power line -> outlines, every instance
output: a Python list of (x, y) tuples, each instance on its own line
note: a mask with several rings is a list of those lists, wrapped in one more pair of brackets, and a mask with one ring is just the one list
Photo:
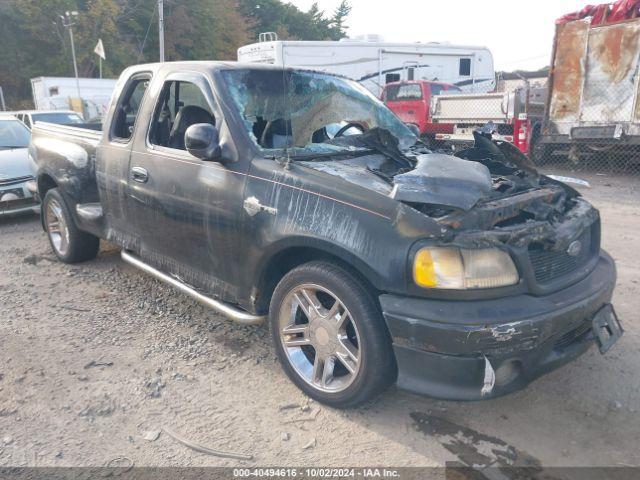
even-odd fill
[(154, 6), (147, 30), (146, 31), (145, 35), (136, 63), (139, 63), (140, 59), (142, 56), (145, 44), (151, 27), (153, 22), (154, 16), (155, 18), (156, 7)]
[(545, 53), (547, 54), (539, 55), (535, 56), (507, 62), (501, 62), (501, 64), (505, 65), (509, 65), (517, 63), (522, 63), (528, 61), (535, 60), (543, 58), (550, 58), (550, 53)]

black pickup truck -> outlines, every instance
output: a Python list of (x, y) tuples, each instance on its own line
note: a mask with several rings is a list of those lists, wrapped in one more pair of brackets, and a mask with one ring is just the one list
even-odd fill
[(57, 258), (70, 264), (95, 258), (101, 238), (122, 247), (123, 259), (233, 319), (250, 325), (268, 319), (278, 356), (287, 375), (309, 396), (333, 406), (352, 407), (374, 396), (396, 381), (401, 388), (436, 397), (466, 400), (488, 398), (518, 389), (538, 376), (575, 358), (597, 343), (603, 354), (623, 333), (610, 302), (616, 278), (614, 262), (600, 247), (600, 214), (570, 186), (538, 173), (514, 146), (477, 131), (474, 147), (452, 155), (430, 152), (395, 115), (354, 81), (317, 72), (221, 62), (181, 62), (132, 66), (120, 78), (101, 131), (39, 123), (34, 128), (29, 151), (36, 163), (43, 224)]

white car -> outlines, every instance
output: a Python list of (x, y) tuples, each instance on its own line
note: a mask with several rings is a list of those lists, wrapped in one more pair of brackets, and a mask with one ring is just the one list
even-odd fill
[(37, 199), (34, 195), (36, 188), (33, 170), (28, 154), (28, 148), (31, 135), (29, 129), (13, 115), (0, 114), (0, 216), (31, 211), (38, 212), (39, 208)]
[(30, 130), (35, 122), (39, 121), (57, 124), (68, 125), (83, 124), (84, 120), (77, 112), (70, 110), (24, 110), (13, 112), (12, 113), (17, 119), (22, 121)]

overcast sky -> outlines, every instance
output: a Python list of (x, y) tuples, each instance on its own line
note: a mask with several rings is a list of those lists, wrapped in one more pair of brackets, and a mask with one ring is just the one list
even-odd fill
[[(554, 32), (554, 20), (564, 14), (582, 9), (586, 4), (605, 3), (598, 0), (540, 0), (536, 2), (524, 2), (520, 0), (450, 0), (446, 1), (422, 0), (350, 0), (352, 10), (348, 20), (349, 36), (372, 33), (382, 35), (385, 41), (412, 42), (424, 42), (435, 41), (484, 46), (492, 51), (496, 70), (537, 69), (549, 63)], [(341, 0), (317, 0), (320, 9), (331, 14)], [(304, 11), (308, 9), (315, 0), (289, 0)]]

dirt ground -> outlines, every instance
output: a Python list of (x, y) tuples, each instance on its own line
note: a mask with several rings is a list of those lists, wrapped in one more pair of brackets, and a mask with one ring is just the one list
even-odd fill
[[(102, 466), (122, 456), (137, 466), (304, 466), (442, 466), (447, 460), (478, 465), (611, 466), (640, 465), (638, 443), (640, 428), (640, 325), (636, 322), (640, 303), (640, 179), (591, 174), (582, 176), (593, 184), (581, 191), (602, 211), (603, 245), (618, 262), (618, 282), (613, 301), (627, 333), (605, 357), (593, 348), (577, 361), (542, 378), (523, 391), (499, 399), (470, 403), (438, 401), (391, 389), (370, 405), (356, 410), (338, 411), (311, 402), (289, 382), (277, 363), (266, 327), (240, 327), (199, 306), (196, 302), (121, 262), (118, 250), (104, 244), (97, 260), (70, 267), (55, 260), (36, 216), (0, 219), (0, 466)], [(164, 429), (207, 447), (254, 456), (252, 460), (234, 460), (198, 453), (177, 442)]]

